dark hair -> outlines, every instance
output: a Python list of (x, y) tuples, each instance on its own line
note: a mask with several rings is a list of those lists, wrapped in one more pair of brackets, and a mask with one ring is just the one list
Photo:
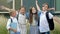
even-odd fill
[(48, 5), (48, 9), (49, 7), (48, 3), (44, 3), (43, 5), (42, 3), (42, 7), (45, 7), (43, 6)]
[[(29, 21), (30, 25), (31, 24), (33, 20), (33, 16), (32, 9), (34, 7), (31, 7), (30, 10)], [(36, 21), (37, 19), (37, 9), (35, 15)]]
[(18, 9), (20, 10), (22, 8), (27, 9), (23, 6), (22, 6)]

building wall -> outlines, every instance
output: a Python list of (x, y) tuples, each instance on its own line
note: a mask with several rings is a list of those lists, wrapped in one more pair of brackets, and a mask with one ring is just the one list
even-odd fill
[(56, 1), (55, 5), (56, 3), (56, 10), (59, 11), (60, 11), (60, 0), (54, 0)]
[[(23, 0), (23, 3), (27, 10), (28, 11), (30, 10), (28, 9), (32, 6), (36, 7), (35, 2), (35, 0)], [(38, 0), (38, 3), (41, 8), (42, 8), (42, 4), (44, 3), (48, 3), (49, 5), (49, 7), (54, 7), (54, 0)]]
[[(56, 9), (56, 11), (60, 11), (60, 0), (38, 0), (39, 5), (41, 8), (43, 3), (48, 3), (49, 5), (49, 7), (55, 7)], [(30, 10), (28, 9), (32, 6), (36, 7), (35, 2), (35, 0), (23, 0), (23, 4), (26, 8), (28, 12)], [(0, 5), (3, 5), (7, 7), (12, 8), (12, 0), (11, 2), (7, 2), (7, 0), (0, 0)], [(19, 9), (21, 6), (21, 0), (17, 0), (19, 1), (15, 0), (16, 2), (16, 6), (15, 4), (16, 9)]]

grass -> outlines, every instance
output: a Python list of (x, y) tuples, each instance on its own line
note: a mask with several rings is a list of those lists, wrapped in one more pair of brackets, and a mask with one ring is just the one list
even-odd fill
[[(6, 28), (7, 18), (2, 15), (0, 15), (0, 34), (8, 34), (8, 32)], [(60, 24), (56, 22), (55, 23), (55, 30), (50, 32), (52, 33), (50, 34), (60, 34)], [(27, 29), (28, 29), (27, 33), (29, 33), (29, 25), (27, 23)]]
[(0, 15), (0, 34), (7, 34), (6, 24), (7, 22), (7, 18), (2, 15)]
[(50, 32), (52, 33), (50, 34), (60, 34), (60, 24), (56, 22), (55, 23), (55, 30)]

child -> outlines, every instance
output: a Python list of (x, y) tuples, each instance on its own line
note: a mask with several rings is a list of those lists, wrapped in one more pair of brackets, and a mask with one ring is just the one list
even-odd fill
[(8, 19), (7, 26), (7, 30), (9, 30), (10, 34), (20, 34), (20, 32), (18, 22), (16, 18), (16, 13), (13, 9), (11, 13), (10, 11), (10, 18)]
[[(25, 11), (25, 7), (22, 6), (20, 9), (21, 10), (16, 11), (17, 16), (16, 14), (16, 16), (18, 20), (20, 32), (22, 34), (26, 34), (27, 32), (26, 21), (26, 16)], [(2, 6), (2, 8), (8, 11), (10, 11), (10, 9), (6, 7)]]
[(30, 16), (29, 14), (30, 18), (29, 16), (30, 28), (30, 34), (38, 34), (38, 19), (37, 15), (38, 17), (37, 12), (35, 7), (32, 7), (30, 10)]
[(25, 7), (22, 6), (19, 11), (18, 16), (18, 20), (20, 27), (19, 25), (20, 29), (21, 34), (27, 34), (27, 30), (26, 23), (26, 16), (25, 11)]
[[(38, 11), (39, 21), (39, 28), (40, 34), (50, 34), (50, 31), (48, 21), (46, 17), (46, 14), (49, 9), (48, 7), (49, 7), (47, 3), (45, 3), (42, 5), (42, 9), (41, 11), (37, 3), (37, 0), (36, 1), (36, 6)], [(53, 17), (53, 16), (49, 11), (48, 16), (49, 14), (49, 19), (52, 19)]]

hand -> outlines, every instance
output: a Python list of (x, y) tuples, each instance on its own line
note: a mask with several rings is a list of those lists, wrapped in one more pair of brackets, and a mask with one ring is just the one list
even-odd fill
[(36, 0), (36, 4), (37, 3), (39, 2)]
[(17, 32), (17, 30), (13, 29), (14, 32)]
[(5, 7), (4, 6), (0, 6), (1, 9), (5, 9)]
[(53, 10), (55, 10), (55, 8), (50, 8)]
[(9, 28), (9, 30), (11, 30), (15, 32), (17, 32), (17, 30), (12, 28)]

